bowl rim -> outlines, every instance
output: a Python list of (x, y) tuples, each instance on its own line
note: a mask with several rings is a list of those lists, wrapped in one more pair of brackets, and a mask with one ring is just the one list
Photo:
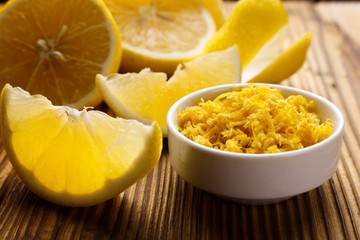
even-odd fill
[[(298, 154), (304, 154), (314, 150), (335, 140), (338, 138), (342, 138), (345, 122), (343, 114), (337, 106), (329, 100), (321, 96), (306, 90), (284, 85), (261, 83), (233, 83), (231, 84), (225, 84), (202, 89), (191, 93), (181, 98), (172, 105), (168, 111), (166, 119), (168, 131), (168, 135), (173, 134), (181, 140), (199, 150), (208, 152), (212, 154), (218, 154), (230, 157), (240, 157), (260, 160), (264, 158), (275, 157), (280, 157), (292, 156)], [(216, 90), (223, 89), (224, 91), (218, 94), (225, 93), (225, 90), (238, 87), (243, 88), (249, 85), (263, 85), (268, 86), (282, 90), (286, 90), (302, 95), (307, 99), (311, 99), (325, 103), (331, 111), (333, 111), (338, 118), (337, 127), (328, 138), (320, 142), (310, 146), (300, 149), (277, 153), (244, 153), (230, 152), (209, 147), (202, 145), (191, 140), (186, 137), (177, 130), (175, 125), (171, 119), (174, 114), (178, 115), (178, 106), (189, 99), (200, 98), (208, 92)]]

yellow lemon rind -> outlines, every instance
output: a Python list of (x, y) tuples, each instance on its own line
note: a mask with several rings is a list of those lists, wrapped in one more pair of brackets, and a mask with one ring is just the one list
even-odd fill
[(260, 73), (253, 78), (247, 81), (249, 83), (270, 83), (277, 84), (293, 75), (295, 73), (301, 68), (304, 63), (306, 59), (307, 51), (310, 45), (313, 33), (307, 33), (299, 40), (289, 48), (280, 55), (279, 55), (275, 61), (274, 61)]
[(281, 0), (269, 0), (265, 1), (257, 0), (245, 0), (241, 1), (238, 1), (224, 24), (215, 34), (205, 46), (204, 53), (207, 53), (226, 49), (237, 43), (238, 46), (243, 70), (251, 60), (262, 47), (267, 42), (284, 26), (288, 24), (288, 16)]

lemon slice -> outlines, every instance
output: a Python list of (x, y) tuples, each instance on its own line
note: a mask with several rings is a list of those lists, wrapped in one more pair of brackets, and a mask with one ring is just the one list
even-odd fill
[(97, 73), (107, 74), (117, 72), (121, 58), (121, 40), (117, 26), (112, 16), (102, 1), (96, 0), (75, 1), (71, 0), (12, 0), (0, 9), (0, 88), (2, 89), (6, 83), (23, 88), (33, 94), (41, 94), (45, 96), (57, 105), (67, 105), (79, 109), (85, 106), (94, 106), (100, 103), (101, 99), (95, 87), (94, 78)]
[(117, 74), (111, 75), (106, 77), (99, 74), (96, 78), (96, 84), (103, 98), (110, 108), (118, 115), (127, 118), (136, 119), (145, 123), (151, 122), (155, 120), (160, 124), (163, 134), (166, 138), (167, 134), (166, 115), (173, 103), (182, 97), (190, 93), (200, 89), (217, 85), (236, 82), (240, 82), (240, 64), (239, 55), (236, 47), (232, 47), (227, 50), (212, 53), (196, 59), (185, 64), (183, 68), (179, 67), (168, 81), (165, 73), (151, 72), (148, 68), (139, 73)]
[(179, 63), (190, 60), (202, 53), (205, 45), (214, 34), (216, 29), (216, 24), (210, 12), (202, 5), (194, 1), (177, 1), (173, 0), (161, 1), (136, 1), (106, 0), (106, 4), (114, 17), (121, 33), (123, 46), (123, 55), (120, 72), (138, 72), (147, 67), (154, 71), (160, 71), (172, 75)]
[(7, 84), (4, 88), (1, 95), (1, 138), (9, 159), (17, 173), (28, 188), (41, 197), (49, 201), (66, 206), (87, 206), (99, 203), (115, 196), (146, 175), (158, 162), (162, 147), (162, 137), (160, 127), (156, 122), (148, 126), (134, 120), (115, 119), (99, 111), (78, 110), (63, 106), (54, 106), (44, 97), (40, 95), (32, 96), (27, 92), (19, 88), (14, 88)]

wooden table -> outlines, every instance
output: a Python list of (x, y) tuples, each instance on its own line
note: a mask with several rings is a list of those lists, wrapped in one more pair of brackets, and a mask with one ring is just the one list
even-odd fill
[[(342, 111), (345, 116), (346, 124), (340, 163), (336, 172), (331, 179), (318, 188), (278, 204), (254, 206), (235, 204), (198, 189), (187, 183), (175, 173), (169, 162), (167, 143), (164, 139), (164, 149), (159, 163), (149, 175), (112, 200), (89, 208), (68, 208), (55, 205), (40, 199), (25, 187), (12, 168), (2, 147), (0, 149), (0, 239), (79, 239), (259, 239), (360, 239), (360, 110), (360, 2), (284, 2), (290, 18), (290, 33), (285, 45), (289, 45), (308, 31), (314, 31), (314, 36), (306, 63), (298, 73), (282, 83), (314, 92), (334, 102)], [(226, 10), (230, 11), (234, 3), (226, 3)]]

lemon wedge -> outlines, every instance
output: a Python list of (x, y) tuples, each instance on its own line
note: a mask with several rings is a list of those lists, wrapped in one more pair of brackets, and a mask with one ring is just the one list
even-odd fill
[(19, 88), (14, 88), (7, 84), (4, 88), (1, 95), (0, 115), (1, 127), (1, 139), (9, 159), (16, 172), (28, 188), (39, 196), (49, 201), (66, 206), (90, 206), (114, 197), (150, 172), (157, 163), (161, 154), (162, 144), (162, 137), (159, 125), (154, 122), (150, 125), (145, 125), (137, 121), (113, 118), (100, 111), (77, 110), (66, 106), (54, 106), (44, 97), (40, 95), (31, 95), (27, 92)]
[(155, 120), (160, 124), (163, 134), (166, 138), (167, 134), (166, 115), (173, 103), (182, 97), (192, 92), (208, 87), (236, 82), (240, 82), (241, 69), (238, 51), (236, 47), (232, 47), (227, 50), (211, 53), (179, 66), (172, 77), (167, 81), (166, 73), (152, 72), (147, 68), (139, 73), (116, 74), (105, 76), (98, 74), (96, 78), (96, 84), (100, 93), (107, 104), (118, 116), (131, 119), (135, 119), (147, 124)]

